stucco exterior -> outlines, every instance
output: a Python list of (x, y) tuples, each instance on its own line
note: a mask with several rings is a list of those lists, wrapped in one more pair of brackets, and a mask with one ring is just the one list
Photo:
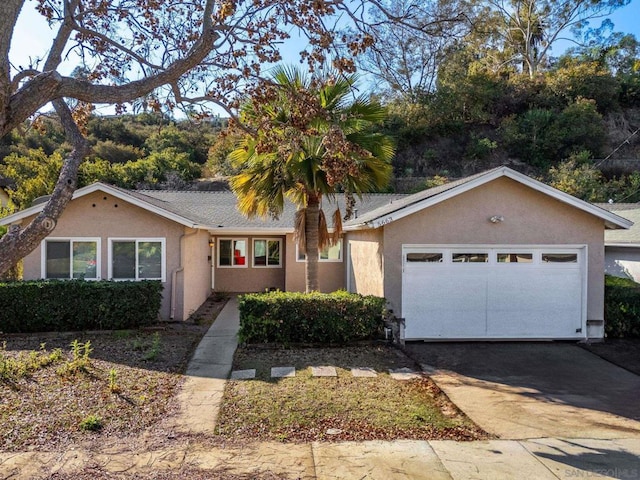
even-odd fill
[(366, 295), (384, 296), (384, 267), (383, 263), (384, 255), (383, 227), (378, 229), (349, 232), (347, 239), (349, 268), (348, 266), (349, 278), (348, 287), (350, 292), (356, 292)]
[[(100, 238), (100, 275), (102, 279), (108, 279), (108, 260), (109, 238), (165, 238), (166, 277), (163, 283), (163, 300), (160, 314), (162, 319), (169, 319), (171, 315), (171, 301), (172, 273), (180, 267), (180, 238), (184, 231), (183, 226), (102, 192), (95, 192), (71, 201), (54, 229), (49, 236), (59, 238), (72, 238), (85, 237)], [(24, 258), (24, 279), (42, 279), (42, 249), (38, 248)], [(183, 320), (186, 306), (182, 300), (182, 286), (178, 285), (177, 297), (182, 303), (177, 306), (175, 320)], [(28, 223), (33, 217), (29, 217), (24, 221)]]
[[(286, 245), (284, 236), (262, 235), (235, 235), (212, 236), (213, 243), (214, 281), (214, 290), (229, 292), (263, 292), (267, 289), (274, 289), (285, 290), (285, 273), (289, 260), (286, 253), (281, 250), (281, 265), (268, 267), (263, 266), (255, 267), (253, 263), (253, 253), (254, 239), (281, 240), (281, 248), (286, 252), (290, 249)], [(247, 250), (245, 266), (218, 266), (218, 247), (220, 239), (235, 239), (247, 241)]]
[(176, 272), (177, 283), (183, 290), (180, 294), (176, 292), (177, 311), (181, 311), (178, 318), (186, 319), (195, 312), (205, 301), (211, 293), (211, 263), (209, 243), (209, 234), (205, 231), (185, 228), (181, 249), (183, 270)]
[[(604, 257), (604, 222), (600, 219), (508, 178), (502, 177), (460, 194), (442, 202), (384, 226), (383, 240), (384, 244), (384, 294), (397, 316), (402, 316), (402, 244), (443, 245), (567, 245), (586, 246), (588, 254), (587, 265), (587, 320), (603, 321)], [(504, 222), (492, 223), (487, 219), (495, 215), (504, 216)]]
[[(297, 261), (296, 256), (297, 252), (293, 234), (287, 234), (286, 239), (286, 260), (287, 266), (285, 286), (286, 291), (304, 292), (306, 288), (305, 273), (305, 262)], [(321, 292), (332, 292), (340, 289), (344, 289), (346, 285), (345, 276), (345, 255), (344, 248), (345, 244), (343, 238), (343, 244), (342, 261), (336, 262), (318, 262), (319, 282), (319, 288)]]

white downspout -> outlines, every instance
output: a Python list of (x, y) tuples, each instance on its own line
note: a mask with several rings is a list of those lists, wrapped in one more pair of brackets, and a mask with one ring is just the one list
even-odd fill
[(192, 232), (188, 233), (184, 233), (180, 236), (179, 243), (179, 253), (180, 263), (179, 267), (173, 270), (172, 275), (171, 293), (170, 308), (170, 320), (173, 320), (175, 317), (176, 301), (177, 279), (177, 275), (184, 270), (183, 259), (183, 250), (184, 252), (183, 244), (185, 237), (194, 235), (198, 233), (197, 229)]

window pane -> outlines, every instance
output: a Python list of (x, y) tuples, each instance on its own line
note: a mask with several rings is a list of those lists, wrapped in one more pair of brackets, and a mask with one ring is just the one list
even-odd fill
[(138, 242), (138, 279), (162, 279), (162, 242)]
[(46, 278), (57, 279), (66, 279), (70, 278), (70, 241), (46, 241)]
[(234, 249), (233, 254), (233, 265), (246, 265), (246, 240), (233, 240)]
[(254, 265), (259, 266), (263, 266), (267, 265), (267, 259), (266, 246), (267, 242), (264, 240), (254, 240)]
[(484, 263), (488, 262), (488, 253), (453, 253), (452, 258), (453, 262), (460, 263)]
[(218, 251), (219, 258), (219, 266), (232, 266), (231, 259), (232, 257), (231, 252), (232, 240), (219, 240), (219, 253)]
[(115, 279), (135, 279), (135, 265), (136, 247), (134, 241), (114, 241), (112, 244), (112, 277)]
[(268, 265), (273, 266), (280, 266), (280, 241), (268, 241)]
[(93, 279), (97, 278), (97, 242), (73, 242), (73, 278), (80, 278)]
[(500, 263), (532, 263), (533, 259), (533, 255), (530, 253), (497, 253), (497, 261)]
[(320, 253), (320, 260), (340, 260), (341, 256), (340, 257), (341, 249), (341, 242), (338, 243), (332, 246), (326, 246)]
[(542, 253), (542, 263), (577, 263), (577, 254), (559, 253), (552, 253), (546, 254)]
[(435, 263), (443, 261), (443, 257), (442, 253), (426, 253), (420, 252), (422, 253), (407, 253), (406, 258), (407, 262), (420, 262)]

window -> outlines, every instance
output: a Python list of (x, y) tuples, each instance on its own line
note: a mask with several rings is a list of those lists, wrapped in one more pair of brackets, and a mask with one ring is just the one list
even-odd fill
[(218, 244), (218, 267), (247, 267), (247, 243), (246, 239), (219, 239)]
[(497, 263), (533, 263), (533, 253), (497, 253)]
[(110, 269), (109, 278), (115, 280), (158, 280), (165, 281), (165, 239), (110, 239)]
[(489, 258), (488, 253), (453, 253), (452, 258), (453, 263), (487, 263)]
[(543, 263), (577, 263), (577, 254), (573, 253), (543, 253), (541, 258)]
[(416, 262), (435, 263), (439, 263), (443, 262), (443, 253), (437, 253), (415, 252), (413, 253), (407, 253), (406, 258), (407, 262)]
[(42, 277), (49, 279), (99, 279), (99, 264), (98, 253), (100, 240), (80, 238), (76, 239), (64, 239), (50, 238), (43, 241), (42, 270)]
[(281, 267), (281, 241), (278, 239), (253, 239), (253, 267)]
[[(334, 245), (329, 245), (324, 247), (319, 253), (319, 262), (342, 262), (342, 240), (340, 240)], [(302, 262), (306, 261), (306, 255), (298, 250), (296, 246), (297, 252), (297, 261)]]

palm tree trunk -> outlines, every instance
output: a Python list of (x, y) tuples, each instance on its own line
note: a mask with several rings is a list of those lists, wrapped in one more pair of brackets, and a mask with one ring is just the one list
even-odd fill
[(310, 193), (307, 198), (307, 203), (305, 211), (305, 226), (306, 248), (306, 262), (305, 266), (306, 284), (306, 292), (319, 291), (318, 278), (318, 260), (319, 256), (318, 241), (319, 237), (318, 232), (320, 203), (317, 195)]

